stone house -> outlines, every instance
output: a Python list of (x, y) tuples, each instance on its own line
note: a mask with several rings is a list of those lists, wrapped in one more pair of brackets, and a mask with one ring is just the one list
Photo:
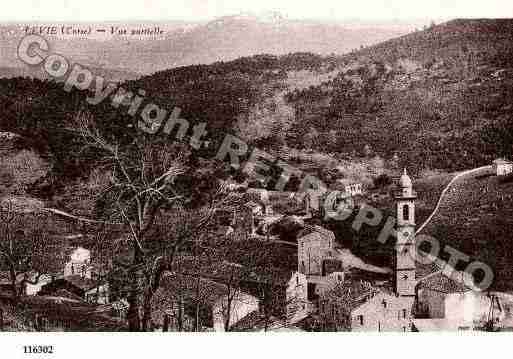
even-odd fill
[(416, 313), (414, 323), (418, 331), (441, 330), (495, 330), (503, 328), (508, 329), (513, 326), (513, 295), (501, 292), (485, 292), (475, 291), (465, 285), (463, 272), (454, 272), (450, 279), (441, 272), (437, 272), (419, 282), (417, 293), (417, 302), (415, 308)]
[(355, 184), (346, 185), (345, 188), (345, 192), (351, 195), (351, 196), (362, 195), (363, 193), (363, 187), (361, 183), (353, 183)]
[[(92, 280), (95, 275), (95, 271), (91, 262), (91, 252), (85, 248), (79, 247), (74, 248), (67, 248), (63, 249), (64, 262), (59, 265), (63, 265), (62, 269), (53, 273), (45, 273), (39, 276), (39, 273), (32, 271), (18, 275), (20, 284), (24, 277), (27, 281), (24, 285), (23, 292), (26, 295), (37, 295), (45, 285), (49, 284), (53, 281), (59, 279), (76, 276)], [(101, 302), (105, 301), (103, 298)]]
[(400, 296), (397, 296), (393, 293), (385, 291), (380, 291), (371, 295), (361, 304), (353, 308), (351, 312), (351, 330), (354, 331), (411, 331), (412, 316), (411, 305), (411, 301)]
[(152, 323), (157, 330), (170, 331), (175, 331), (180, 328), (184, 331), (192, 331), (194, 327), (194, 322), (197, 318), (200, 331), (225, 331), (226, 324), (231, 328), (248, 315), (259, 310), (259, 300), (254, 296), (241, 289), (227, 286), (207, 278), (196, 278), (167, 272), (163, 277), (161, 286), (153, 299)]
[(334, 233), (319, 226), (307, 226), (304, 230), (298, 237), (298, 271), (308, 276), (323, 276), (325, 271), (323, 260), (333, 258), (335, 242), (335, 237)]
[(344, 269), (342, 264), (336, 257), (334, 233), (319, 226), (307, 226), (298, 237), (298, 251), (297, 255), (298, 261), (298, 267), (297, 271), (293, 273), (287, 285), (286, 294), (286, 306), (287, 320), (291, 325), (303, 319), (312, 313), (317, 312), (319, 308), (319, 299), (321, 295), (335, 285), (336, 283), (344, 281)]
[(509, 174), (513, 172), (513, 162), (500, 158), (493, 161), (493, 167), (494, 173), (498, 176), (504, 176)]
[[(47, 284), (51, 282), (54, 278), (56, 276), (49, 274), (44, 274), (38, 277), (39, 276), (35, 273), (27, 273), (28, 279), (33, 283), (27, 283), (25, 286), (25, 294), (28, 295), (34, 295), (38, 294), (42, 287)], [(38, 279), (37, 281), (36, 283), (36, 279)]]
[(63, 272), (64, 277), (78, 275), (84, 278), (91, 279), (92, 275), (91, 255), (90, 251), (82, 247), (78, 247), (73, 249), (69, 257), (70, 260), (65, 264)]

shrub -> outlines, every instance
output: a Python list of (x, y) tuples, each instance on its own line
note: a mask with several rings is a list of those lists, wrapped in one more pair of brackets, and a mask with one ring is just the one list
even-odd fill
[(384, 173), (374, 179), (374, 185), (376, 189), (381, 189), (392, 184), (392, 178), (388, 175)]

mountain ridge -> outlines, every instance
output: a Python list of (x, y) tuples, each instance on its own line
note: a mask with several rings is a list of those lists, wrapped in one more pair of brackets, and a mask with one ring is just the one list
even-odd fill
[[(208, 22), (160, 24), (167, 31), (163, 36), (144, 39), (120, 36), (110, 39), (82, 38), (73, 40), (69, 38), (50, 38), (54, 49), (77, 62), (83, 62), (90, 66), (147, 74), (173, 67), (200, 64), (207, 64), (219, 61), (228, 61), (243, 57), (266, 53), (279, 55), (296, 52), (311, 52), (326, 55), (332, 53), (341, 54), (355, 48), (384, 40), (410, 31), (413, 27), (409, 25), (391, 26), (381, 25), (378, 29), (370, 25), (353, 29), (341, 23), (318, 20), (294, 20), (275, 13), (263, 16), (255, 15), (242, 15), (226, 16)], [(4, 25), (0, 30), (0, 66), (6, 67), (23, 66), (15, 57), (17, 44), (23, 34), (23, 25)]]

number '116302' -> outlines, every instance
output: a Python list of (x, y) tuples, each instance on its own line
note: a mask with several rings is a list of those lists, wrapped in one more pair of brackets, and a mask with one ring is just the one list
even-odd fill
[(23, 346), (24, 353), (27, 354), (53, 354), (54, 350), (53, 346), (32, 345), (31, 345), (27, 346)]

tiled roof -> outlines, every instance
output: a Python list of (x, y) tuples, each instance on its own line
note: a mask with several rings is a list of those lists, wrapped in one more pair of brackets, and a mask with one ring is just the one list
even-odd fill
[(76, 287), (81, 289), (85, 291), (89, 290), (98, 286), (98, 282), (88, 278), (83, 277), (79, 275), (74, 275), (70, 276), (67, 276), (62, 279), (72, 284)]
[(298, 238), (305, 237), (311, 235), (317, 236), (320, 238), (328, 238), (335, 239), (335, 236), (333, 232), (322, 227), (317, 225), (305, 225), (305, 228), (298, 234)]
[(349, 304), (351, 310), (355, 309), (359, 307), (365, 303), (377, 293), (380, 291), (385, 292), (385, 289), (378, 288), (374, 287), (369, 283), (358, 280), (346, 280), (337, 290), (336, 296), (340, 296), (341, 295), (340, 291), (343, 291), (345, 297)]
[[(257, 331), (264, 328), (266, 319), (258, 310), (252, 312), (245, 316), (231, 327), (231, 331)], [(268, 322), (274, 321), (276, 318), (268, 318)]]
[(440, 272), (437, 273), (429, 276), (424, 280), (420, 281), (419, 288), (423, 288), (428, 289), (439, 292), (448, 294), (455, 293), (461, 293), (466, 292), (472, 290), (464, 284), (463, 273), (461, 272), (455, 272), (452, 276), (452, 278), (448, 278), (447, 276)]
[(83, 301), (83, 299), (79, 296), (72, 293), (64, 289), (60, 289), (53, 293), (53, 296), (63, 298), (65, 298), (77, 301)]
[[(185, 298), (196, 298), (196, 292), (197, 279), (192, 276), (173, 273), (166, 273), (162, 278), (159, 291), (155, 295), (170, 297), (172, 297), (178, 293)], [(205, 304), (212, 304), (220, 298), (228, 293), (228, 288), (224, 285), (218, 283), (209, 279), (199, 278), (199, 285), (203, 294), (201, 300)]]
[(502, 158), (500, 158), (493, 161), (494, 164), (509, 164), (513, 163), (513, 162), (510, 161)]
[(416, 265), (416, 278), (417, 280), (423, 278), (436, 272), (440, 271), (440, 269), (434, 262), (429, 264), (424, 264), (417, 262)]

